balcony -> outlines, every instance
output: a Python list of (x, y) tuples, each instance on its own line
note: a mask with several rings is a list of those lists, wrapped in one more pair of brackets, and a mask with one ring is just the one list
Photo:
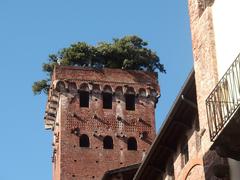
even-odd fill
[[(224, 153), (229, 157), (229, 153), (231, 150), (231, 156), (236, 154), (240, 149), (240, 145), (239, 141), (240, 135), (240, 115), (239, 117), (240, 111), (240, 53), (238, 56), (215, 87), (206, 100), (207, 115), (211, 141), (215, 143), (212, 145), (216, 148), (217, 147), (221, 147), (221, 149), (224, 149)], [(224, 145), (225, 149), (223, 147)]]

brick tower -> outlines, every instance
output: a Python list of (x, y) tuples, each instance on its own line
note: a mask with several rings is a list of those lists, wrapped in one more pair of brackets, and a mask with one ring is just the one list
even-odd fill
[(78, 180), (101, 179), (105, 171), (133, 164), (139, 163), (146, 153), (155, 136), (155, 106), (160, 93), (156, 74), (140, 71), (126, 71), (118, 69), (100, 69), (84, 68), (65, 66), (57, 66), (54, 70), (51, 87), (49, 93), (45, 117), (45, 128), (53, 131), (53, 154), (52, 158), (53, 164), (53, 180)]

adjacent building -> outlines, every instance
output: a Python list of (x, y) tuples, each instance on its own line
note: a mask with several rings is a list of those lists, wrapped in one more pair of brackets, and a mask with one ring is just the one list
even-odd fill
[[(240, 15), (240, 0), (234, 0), (225, 1), (217, 0), (189, 0), (189, 11), (192, 36), (192, 43), (194, 63), (194, 69), (191, 73), (186, 81), (166, 119), (161, 128), (160, 132), (151, 147), (146, 157), (134, 177), (135, 180), (153, 179), (202, 180), (200, 179), (212, 180), (219, 179), (232, 180), (236, 180), (240, 179), (240, 120), (239, 116), (240, 110), (240, 44), (240, 23), (238, 23)], [(188, 91), (189, 87), (192, 90)]]

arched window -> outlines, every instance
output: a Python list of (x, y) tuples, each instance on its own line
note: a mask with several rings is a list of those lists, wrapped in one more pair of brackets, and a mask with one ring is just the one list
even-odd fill
[(89, 147), (90, 146), (89, 139), (89, 138), (86, 134), (82, 134), (80, 137), (80, 147)]
[(131, 137), (127, 140), (128, 150), (137, 150), (137, 142), (135, 138), (133, 137)]
[(135, 110), (135, 95), (133, 94), (125, 94), (126, 109), (127, 110)]
[(85, 83), (83, 83), (80, 87), (79, 96), (80, 94), (80, 107), (89, 107), (89, 89), (87, 84)]
[(105, 138), (104, 136), (103, 143), (103, 148), (106, 149), (113, 149), (113, 140), (111, 136), (106, 136)]
[(126, 92), (125, 96), (126, 110), (135, 110), (135, 93), (133, 88), (131, 87), (129, 87)]
[(103, 100), (103, 108), (106, 109), (112, 109), (112, 91), (111, 87), (106, 85), (103, 90), (102, 96)]

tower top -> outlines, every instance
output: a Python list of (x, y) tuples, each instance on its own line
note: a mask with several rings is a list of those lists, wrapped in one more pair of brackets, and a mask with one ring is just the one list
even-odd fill
[(90, 93), (94, 91), (100, 93), (104, 91), (108, 91), (114, 95), (120, 93), (124, 94), (129, 93), (135, 94), (137, 96), (141, 96), (145, 97), (150, 98), (156, 103), (158, 98), (160, 95), (160, 89), (158, 84), (157, 73), (153, 72), (149, 72), (136, 70), (129, 70), (115, 69), (105, 68), (101, 69), (85, 67), (67, 66), (56, 66), (53, 72), (52, 81), (49, 92), (44, 119), (45, 119), (45, 129), (53, 129), (56, 124), (57, 111), (59, 100), (59, 95), (62, 93), (66, 95), (70, 98), (75, 96), (82, 89), (87, 89)]

